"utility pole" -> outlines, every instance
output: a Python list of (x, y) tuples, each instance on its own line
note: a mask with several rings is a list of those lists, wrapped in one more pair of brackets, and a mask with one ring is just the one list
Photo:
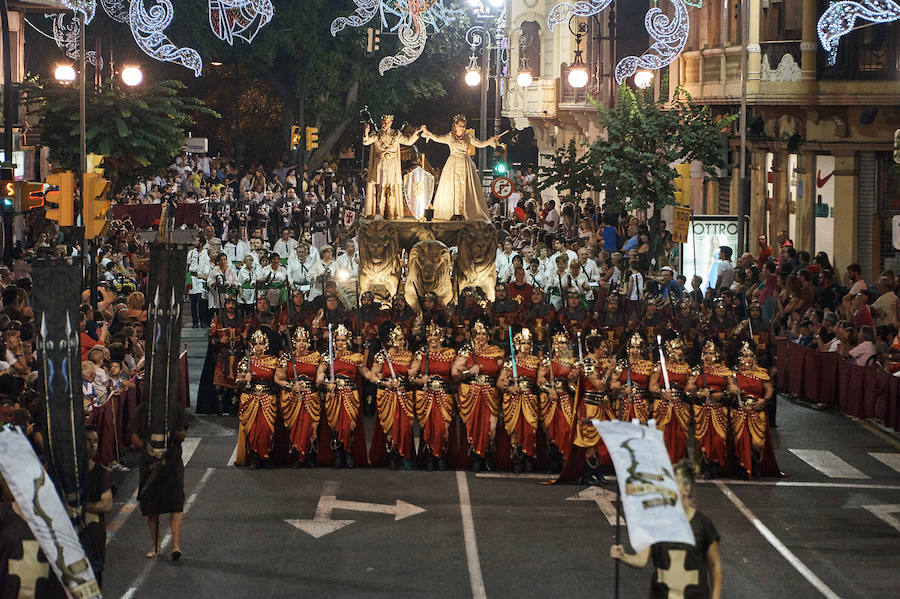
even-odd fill
[[(14, 96), (13, 92), (10, 33), (7, 0), (0, 0), (0, 11), (2, 11), (2, 25), (3, 81), (4, 131), (3, 138), (4, 160), (2, 166), (2, 179), (9, 181), (14, 179), (16, 166), (13, 162), (13, 128), (15, 117), (13, 113)], [(13, 214), (8, 214), (3, 216), (3, 262), (9, 266), (12, 261), (12, 226)]]
[(301, 133), (301, 141), (298, 150), (298, 171), (297, 175), (298, 185), (298, 195), (304, 197), (303, 185), (305, 162), (305, 145), (306, 141), (305, 118), (305, 97), (301, 89), (299, 107), (299, 125)]
[(747, 178), (746, 152), (747, 104), (748, 54), (748, 47), (749, 27), (748, 0), (741, 0), (741, 64), (741, 97), (739, 123), (740, 135), (740, 146), (737, 208), (738, 224), (736, 256), (741, 256), (746, 249), (747, 242), (745, 231), (745, 223), (749, 214), (749, 182)]

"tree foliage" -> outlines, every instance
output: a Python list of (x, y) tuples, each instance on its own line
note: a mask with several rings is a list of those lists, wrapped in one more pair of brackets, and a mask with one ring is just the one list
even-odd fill
[(715, 116), (708, 107), (697, 105), (683, 88), (676, 88), (671, 101), (655, 100), (651, 91), (635, 93), (629, 86), (620, 86), (617, 105), (610, 109), (595, 103), (599, 112), (599, 123), (606, 132), (606, 138), (591, 144), (582, 157), (576, 159), (574, 143), (550, 157), (553, 163), (540, 171), (542, 188), (561, 185), (578, 195), (579, 190), (606, 191), (605, 209), (612, 212), (654, 208), (656, 213), (663, 207), (674, 204), (674, 180), (677, 175), (673, 165), (698, 160), (709, 175), (726, 166), (720, 141), (722, 135), (738, 115)]
[[(199, 100), (182, 94), (185, 86), (177, 81), (162, 81), (157, 83), (147, 82), (134, 89), (123, 89), (116, 85), (104, 85), (99, 89), (89, 88), (86, 93), (86, 152), (105, 156), (104, 171), (115, 191), (143, 177), (149, 177), (168, 165), (184, 145), (186, 133), (198, 114), (216, 115)], [(34, 114), (40, 118), (42, 141), (51, 149), (49, 158), (52, 166), (77, 171), (80, 164), (80, 114), (77, 88), (33, 78), (27, 89), (28, 100)]]

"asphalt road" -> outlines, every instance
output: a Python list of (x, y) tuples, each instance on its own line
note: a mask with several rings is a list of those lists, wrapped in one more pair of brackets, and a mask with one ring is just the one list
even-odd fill
[[(152, 542), (133, 500), (137, 479), (136, 469), (123, 479), (108, 526), (110, 531), (103, 590), (106, 597), (393, 597), (612, 597), (615, 565), (607, 555), (616, 532), (599, 506), (611, 497), (576, 485), (540, 485), (537, 477), (488, 476), (454, 472), (393, 472), (381, 469), (251, 470), (229, 466), (235, 443), (235, 418), (203, 416), (194, 418), (185, 447), (187, 505), (180, 563), (143, 558)], [(706, 482), (697, 489), (698, 506), (719, 528), (726, 598), (792, 597), (896, 597), (900, 582), (900, 444), (895, 436), (877, 432), (833, 413), (821, 412), (782, 400), (774, 439), (779, 466), (789, 476), (779, 480)], [(621, 598), (646, 597), (651, 568), (640, 571), (622, 566)], [(204, 330), (184, 329), (184, 340), (189, 342), (190, 370), (195, 391), (205, 349)]]

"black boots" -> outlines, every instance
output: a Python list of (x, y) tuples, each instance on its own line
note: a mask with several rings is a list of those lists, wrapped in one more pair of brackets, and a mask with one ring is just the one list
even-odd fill
[(561, 472), (563, 467), (563, 457), (556, 445), (550, 442), (548, 449), (548, 463), (547, 474), (557, 474)]
[(584, 472), (581, 479), (581, 484), (593, 486), (603, 486), (606, 484), (606, 480), (601, 471), (601, 468), (599, 460), (595, 455), (591, 458), (586, 458), (585, 463)]

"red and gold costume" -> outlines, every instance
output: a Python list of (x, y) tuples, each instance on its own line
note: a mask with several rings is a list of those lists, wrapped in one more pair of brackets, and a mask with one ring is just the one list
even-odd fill
[(456, 357), (456, 352), (453, 348), (440, 347), (435, 350), (423, 349), (416, 354), (419, 364), (418, 375), (428, 377), (423, 389), (415, 392), (416, 410), (423, 433), (424, 441), (432, 456), (439, 459), (445, 457), (446, 446), (445, 442), (453, 415), (454, 401), (451, 383), (452, 365)]
[(649, 386), (650, 380), (657, 368), (655, 364), (645, 359), (629, 360), (630, 363), (618, 363), (613, 374), (621, 385), (628, 385), (630, 370), (631, 395), (622, 395), (622, 421), (629, 422), (636, 417), (643, 425), (649, 420), (651, 412), (651, 401), (649, 397)]
[[(720, 469), (726, 462), (728, 421), (727, 410), (724, 404), (711, 397), (702, 404), (694, 406), (695, 424), (695, 439), (700, 447), (705, 461), (717, 464)], [(702, 369), (696, 380), (698, 388), (707, 388), (712, 393), (724, 393), (727, 389), (730, 380), (733, 376), (732, 371), (722, 363), (714, 363), (710, 365), (702, 365)]]
[[(318, 351), (307, 351), (302, 354), (295, 350), (284, 357), (282, 365), (286, 372), (286, 380), (291, 384), (281, 393), (281, 411), (293, 450), (301, 462), (307, 459), (312, 450), (314, 454), (321, 411), (320, 397), (315, 384), (317, 370), (323, 358)], [(299, 386), (299, 392), (292, 389), (295, 383)]]
[[(236, 464), (246, 466), (248, 453), (253, 459), (267, 459), (271, 451), (278, 400), (275, 390), (274, 377), (280, 361), (272, 355), (251, 355), (240, 362), (237, 373), (242, 376), (249, 372), (250, 380), (239, 401), (239, 422), (238, 445)], [(253, 346), (262, 345), (268, 350), (268, 341), (264, 333), (258, 329), (250, 339)]]
[[(693, 374), (692, 369), (689, 364), (683, 361), (681, 350), (683, 346), (679, 338), (666, 343), (667, 353), (671, 354), (666, 360), (665, 372), (668, 378), (670, 389), (670, 398), (661, 395), (654, 408), (653, 415), (659, 430), (663, 431), (664, 440), (671, 462), (674, 464), (687, 456), (687, 443), (691, 416), (689, 404), (685, 402), (685, 390)], [(665, 392), (664, 379), (661, 371), (659, 383), (661, 391)], [(679, 354), (673, 358), (670, 346), (677, 345)]]
[(552, 386), (556, 393), (555, 399), (549, 392), (543, 392), (541, 407), (541, 422), (549, 441), (561, 451), (565, 451), (570, 435), (575, 416), (575, 398), (574, 385), (577, 381), (577, 365), (574, 359), (558, 356), (551, 359), (545, 359), (544, 364), (547, 369), (546, 384)]
[[(378, 388), (376, 394), (376, 406), (378, 419), (384, 433), (388, 436), (389, 452), (393, 449), (403, 458), (411, 459), (414, 453), (413, 426), (416, 416), (416, 410), (414, 393), (410, 388), (408, 380), (409, 369), (413, 358), (413, 353), (406, 349), (391, 347), (386, 355), (384, 351), (375, 354), (373, 371), (383, 380), (387, 381), (396, 378), (400, 385), (397, 390), (386, 386)], [(398, 331), (402, 334), (402, 329), (397, 327)]]
[(365, 358), (362, 354), (352, 352), (348, 350), (335, 351), (334, 362), (334, 374), (336, 387), (333, 392), (326, 393), (325, 406), (327, 422), (333, 433), (333, 439), (343, 444), (343, 448), (349, 448), (354, 434), (357, 428), (360, 408), (360, 396), (357, 383), (360, 367), (364, 366)]
[(479, 366), (479, 374), (462, 378), (459, 389), (459, 410), (466, 427), (469, 446), (472, 452), (483, 458), (487, 452), (493, 436), (491, 418), (499, 418), (499, 395), (496, 385), (504, 356), (504, 352), (497, 345), (486, 345), (478, 352), (474, 346), (468, 346), (459, 351), (459, 356), (465, 358), (464, 366), (467, 371), (476, 364)]
[(757, 474), (764, 476), (779, 476), (779, 472), (771, 445), (770, 432), (765, 404), (757, 405), (759, 399), (766, 400), (767, 391), (766, 386), (772, 382), (767, 371), (756, 364), (753, 355), (754, 350), (745, 343), (742, 352), (749, 352), (750, 363), (743, 364), (734, 377), (741, 395), (737, 408), (732, 411), (732, 433), (735, 455), (750, 479), (754, 473), (754, 465), (758, 465)]
[(524, 328), (514, 341), (517, 347), (515, 359), (515, 372), (513, 372), (513, 363), (510, 359), (503, 368), (508, 377), (517, 374), (518, 391), (505, 391), (502, 400), (502, 411), (506, 432), (514, 439), (515, 451), (523, 453), (530, 458), (536, 458), (536, 432), (538, 424), (539, 400), (537, 374), (542, 360), (537, 356), (522, 352), (517, 348), (521, 344), (530, 343), (530, 332)]
[(599, 360), (589, 357), (584, 360), (582, 368), (582, 393), (579, 398), (575, 420), (576, 426), (574, 441), (575, 446), (584, 448), (595, 447), (601, 455), (601, 460), (608, 462), (608, 453), (596, 428), (589, 422), (585, 423), (585, 419), (606, 421), (616, 419), (616, 415), (605, 389), (597, 389), (590, 379), (594, 378), (603, 381), (612, 362), (611, 358)]

